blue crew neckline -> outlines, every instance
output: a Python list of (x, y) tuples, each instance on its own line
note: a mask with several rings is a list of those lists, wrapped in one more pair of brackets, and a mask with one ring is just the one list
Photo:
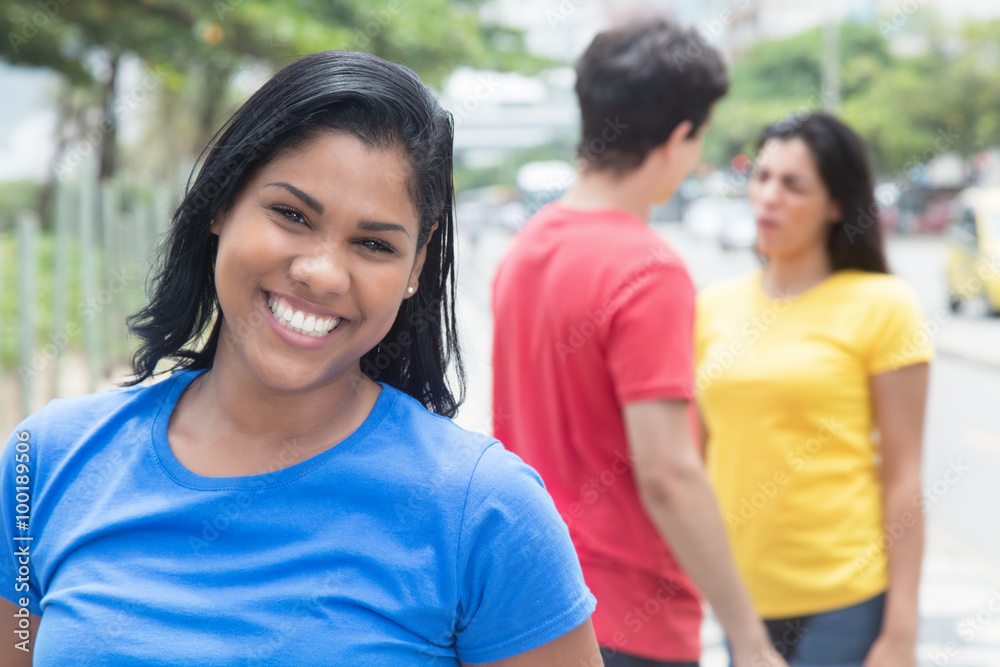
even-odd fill
[(356, 430), (339, 443), (316, 455), (286, 468), (256, 475), (227, 477), (212, 477), (200, 475), (189, 470), (176, 458), (170, 447), (166, 432), (169, 420), (180, 396), (190, 383), (207, 369), (179, 371), (163, 382), (166, 390), (153, 422), (151, 437), (155, 453), (163, 470), (173, 481), (182, 486), (200, 490), (265, 489), (279, 486), (305, 474), (322, 465), (331, 459), (362, 444), (381, 423), (398, 397), (399, 391), (382, 383), (378, 383), (382, 388), (370, 413)]

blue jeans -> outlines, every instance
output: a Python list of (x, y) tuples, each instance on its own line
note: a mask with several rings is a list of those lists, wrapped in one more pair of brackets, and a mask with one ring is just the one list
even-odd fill
[(600, 648), (605, 667), (698, 667), (698, 662), (670, 662), (654, 660), (626, 654), (610, 648), (601, 647)]
[(808, 616), (763, 620), (775, 650), (793, 667), (862, 667), (864, 660), (880, 632), (885, 602), (885, 593), (851, 606)]

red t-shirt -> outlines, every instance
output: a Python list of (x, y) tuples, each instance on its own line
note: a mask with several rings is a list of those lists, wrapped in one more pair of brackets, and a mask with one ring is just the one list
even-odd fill
[(665, 398), (690, 399), (693, 392), (694, 287), (685, 266), (670, 246), (640, 219), (621, 210), (574, 210), (555, 202), (544, 207), (519, 232), (497, 270), (493, 288), (494, 330), (493, 356), (495, 436), (538, 471), (571, 533), (587, 583), (598, 602), (593, 621), (599, 644), (626, 653), (664, 661), (698, 661), (700, 653), (701, 608), (697, 591), (642, 508), (633, 477), (621, 407), (631, 402)]

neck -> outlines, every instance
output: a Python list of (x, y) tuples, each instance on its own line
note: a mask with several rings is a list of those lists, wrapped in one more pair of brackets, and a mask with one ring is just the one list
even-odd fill
[(824, 247), (816, 246), (794, 255), (770, 257), (764, 269), (763, 284), (765, 291), (773, 296), (778, 295), (794, 296), (805, 292), (831, 275), (833, 271), (828, 255)]
[(568, 207), (586, 210), (615, 209), (627, 211), (644, 221), (648, 221), (649, 210), (654, 202), (652, 190), (638, 172), (630, 172), (620, 177), (607, 170), (584, 170), (579, 172), (577, 180), (561, 199), (561, 203)]
[(211, 368), (195, 381), (183, 397), (195, 419), (199, 433), (208, 438), (223, 452), (229, 452), (250, 461), (302, 460), (340, 441), (359, 427), (374, 405), (380, 390), (356, 365), (316, 385), (295, 391), (277, 389), (264, 384), (242, 364), (233, 363), (222, 339)]

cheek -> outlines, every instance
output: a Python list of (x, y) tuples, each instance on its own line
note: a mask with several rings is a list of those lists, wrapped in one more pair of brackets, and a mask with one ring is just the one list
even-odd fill
[(354, 290), (359, 306), (367, 319), (374, 322), (387, 322), (391, 324), (394, 320), (402, 302), (402, 297), (409, 279), (409, 265), (401, 263), (397, 264), (367, 265), (363, 263), (353, 271)]
[(797, 236), (810, 239), (822, 236), (825, 237), (828, 226), (824, 218), (825, 210), (822, 205), (813, 198), (805, 197), (797, 197), (792, 201), (796, 213), (794, 217), (795, 223), (794, 228)]
[(253, 272), (253, 268), (261, 263), (261, 259), (268, 256), (266, 244), (261, 244), (257, 235), (245, 234), (238, 234), (238, 230), (232, 230), (230, 234), (225, 233), (220, 237), (215, 266), (216, 281), (220, 287), (224, 284), (243, 279)]

